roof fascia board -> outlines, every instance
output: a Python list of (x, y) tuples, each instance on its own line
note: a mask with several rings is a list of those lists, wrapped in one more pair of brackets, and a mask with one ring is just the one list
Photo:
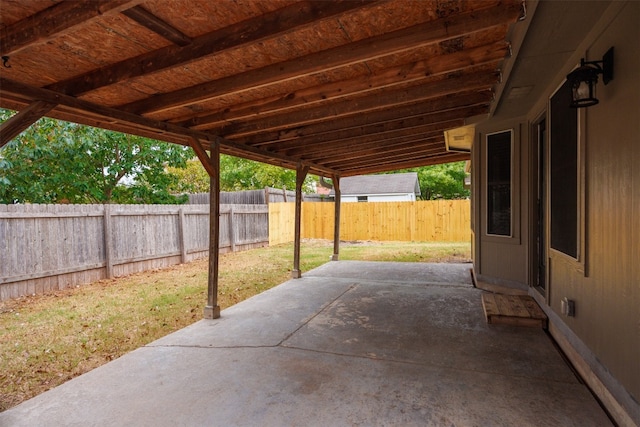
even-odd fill
[[(210, 143), (218, 143), (223, 147), (235, 152), (248, 154), (248, 158), (269, 163), (269, 159), (279, 161), (273, 164), (294, 169), (299, 162), (297, 158), (281, 155), (231, 141), (213, 134), (191, 130), (169, 123), (143, 117), (138, 115), (99, 105), (70, 96), (61, 94), (44, 88), (38, 88), (8, 79), (0, 77), (0, 93), (14, 94), (23, 98), (30, 104), (34, 101), (42, 101), (56, 105), (66, 106), (81, 112), (78, 117), (82, 117), (82, 113), (100, 116), (127, 124), (131, 124), (148, 129), (157, 131), (157, 139), (164, 140), (163, 134), (167, 133), (184, 136), (185, 140), (183, 145), (189, 145), (188, 138), (193, 138)], [(329, 168), (313, 163), (303, 163), (309, 166), (314, 173), (340, 174), (335, 169)]]
[(499, 106), (506, 86), (525, 39), (539, 3), (539, 0), (523, 0), (522, 4), (525, 14), (521, 21), (520, 25), (513, 25), (511, 28), (510, 40), (511, 48), (511, 56), (505, 59), (501, 71), (501, 83), (497, 85), (494, 92), (496, 101), (492, 104), (489, 116), (493, 116), (494, 112)]

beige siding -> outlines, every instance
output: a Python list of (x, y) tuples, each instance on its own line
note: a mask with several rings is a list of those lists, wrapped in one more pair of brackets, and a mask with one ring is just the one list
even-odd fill
[[(478, 276), (484, 280), (525, 286), (528, 282), (527, 273), (527, 254), (528, 236), (526, 229), (528, 222), (528, 204), (527, 187), (528, 159), (527, 155), (529, 139), (526, 127), (516, 120), (500, 123), (492, 124), (488, 127), (479, 126), (477, 138), (478, 142), (474, 151), (473, 164), (478, 165), (473, 168), (475, 215), (475, 235), (476, 243), (475, 250), (481, 255), (475, 258), (474, 267)], [(508, 130), (513, 130), (512, 171), (512, 213), (511, 218), (512, 236), (493, 236), (487, 234), (486, 165), (486, 137), (488, 133), (498, 132)]]
[[(606, 86), (600, 81), (597, 88), (598, 105), (580, 111), (584, 169), (584, 198), (582, 240), (583, 253), (577, 261), (548, 248), (548, 293), (539, 299), (551, 316), (553, 334), (562, 334), (559, 340), (572, 346), (591, 370), (591, 376), (604, 384), (630, 416), (640, 418), (640, 259), (640, 87), (638, 80), (640, 69), (640, 2), (630, 1), (622, 6), (618, 2), (619, 11), (603, 18), (602, 30), (593, 31), (590, 39), (583, 42), (585, 50), (576, 53), (591, 60), (599, 59), (611, 46), (615, 47), (615, 63), (614, 80)], [(521, 157), (517, 162), (522, 180), (514, 196), (520, 208), (519, 238), (499, 240), (485, 235), (483, 187), (487, 178), (474, 166), (474, 196), (475, 210), (474, 266), (480, 274), (496, 281), (513, 281), (531, 284), (533, 266), (529, 265), (531, 252), (536, 250), (535, 241), (529, 242), (528, 238), (535, 210), (529, 203), (534, 199), (530, 192), (535, 187), (534, 174), (529, 167), (532, 148), (529, 144), (530, 126), (545, 110), (546, 100), (563, 81), (565, 72), (560, 74), (526, 118), (512, 123), (487, 123), (480, 127), (473, 158), (474, 165), (483, 165), (483, 133), (523, 126), (520, 143)], [(566, 317), (561, 314), (561, 299), (565, 297), (576, 301), (576, 317)], [(570, 70), (575, 64), (573, 60), (564, 67)], [(589, 383), (597, 390), (597, 383)]]
[(576, 318), (562, 318), (606, 367), (636, 398), (640, 399), (640, 279), (640, 187), (640, 87), (637, 82), (640, 69), (639, 31), (640, 3), (630, 2), (610, 25), (602, 36), (589, 47), (590, 56), (595, 56), (615, 45), (615, 79), (607, 87), (599, 83), (598, 92), (600, 104), (585, 111), (586, 183), (587, 187), (586, 222), (586, 274), (577, 272), (574, 265), (563, 261), (562, 257), (551, 251), (550, 306), (556, 313), (560, 313), (560, 300), (564, 297), (575, 299), (577, 313)]

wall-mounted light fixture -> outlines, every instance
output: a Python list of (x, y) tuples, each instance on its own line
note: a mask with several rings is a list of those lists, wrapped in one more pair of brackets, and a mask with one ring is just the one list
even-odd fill
[(595, 95), (596, 86), (598, 79), (598, 74), (602, 74), (604, 84), (607, 85), (613, 78), (613, 54), (614, 50), (612, 46), (604, 55), (602, 61), (586, 61), (582, 57), (580, 66), (567, 75), (567, 79), (570, 83), (572, 88), (572, 101), (569, 107), (578, 108), (587, 107), (595, 105), (599, 102)]
[(444, 133), (446, 150), (452, 152), (457, 152), (470, 153), (471, 151), (475, 135), (475, 125), (469, 125), (447, 130), (444, 131)]

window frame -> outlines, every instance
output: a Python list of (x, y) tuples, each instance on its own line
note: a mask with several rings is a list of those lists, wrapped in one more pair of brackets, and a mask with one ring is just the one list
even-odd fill
[[(515, 133), (513, 129), (506, 129), (485, 134), (484, 161), (484, 171), (485, 177), (484, 182), (485, 206), (484, 213), (485, 218), (483, 230), (484, 236), (493, 239), (498, 239), (498, 241), (504, 241), (504, 239), (514, 239), (516, 230), (515, 217), (515, 205), (514, 201), (515, 197), (514, 188), (516, 184), (514, 164), (516, 159), (515, 152)], [(489, 139), (492, 135), (503, 134), (508, 132), (510, 136), (510, 186), (509, 191), (510, 193), (509, 234), (494, 234), (489, 232), (489, 225), (490, 217), (488, 196), (489, 198)]]
[(547, 151), (545, 160), (547, 165), (546, 175), (547, 187), (546, 203), (547, 213), (548, 240), (546, 245), (549, 259), (560, 261), (587, 277), (588, 273), (586, 258), (587, 245), (586, 202), (586, 189), (587, 185), (586, 170), (586, 108), (578, 108), (576, 112), (577, 127), (576, 134), (576, 171), (577, 175), (576, 180), (577, 187), (576, 192), (576, 235), (576, 257), (552, 246), (552, 228), (551, 223), (552, 213), (552, 196), (553, 188), (551, 175), (552, 171), (553, 139), (552, 125), (553, 118), (552, 99), (562, 88), (567, 83), (566, 79), (549, 95), (547, 105)]

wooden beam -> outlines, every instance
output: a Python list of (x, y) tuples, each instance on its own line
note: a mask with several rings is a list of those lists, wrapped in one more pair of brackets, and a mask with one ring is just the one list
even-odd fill
[[(125, 80), (173, 67), (183, 66), (193, 61), (244, 45), (276, 37), (312, 23), (369, 5), (370, 1), (357, 0), (342, 2), (307, 1), (293, 4), (272, 12), (247, 20), (193, 39), (190, 44), (183, 46), (170, 46), (88, 72), (82, 75), (48, 86), (53, 90), (74, 95), (78, 95)], [(138, 108), (130, 107), (128, 111), (134, 111)]]
[(227, 122), (259, 116), (263, 117), (295, 109), (301, 106), (309, 106), (358, 94), (363, 94), (371, 91), (419, 81), (446, 73), (463, 71), (481, 65), (490, 65), (494, 69), (498, 69), (498, 64), (508, 52), (508, 43), (501, 41), (491, 44), (453, 53), (431, 57), (425, 60), (402, 65), (378, 71), (373, 74), (321, 85), (275, 96), (228, 107), (216, 113), (184, 120), (176, 120), (180, 125), (200, 130), (221, 127)]
[[(389, 131), (384, 131), (356, 137), (322, 142), (311, 145), (298, 146), (297, 148), (287, 150), (286, 154), (295, 156), (302, 155), (310, 159), (329, 151), (332, 155), (341, 155), (350, 154), (355, 147), (362, 147), (375, 146), (383, 143), (386, 145), (404, 142), (413, 138), (420, 137), (424, 138), (437, 135), (442, 135), (444, 130), (455, 128), (464, 125), (464, 119), (458, 119), (439, 123), (413, 127), (402, 128)], [(277, 146), (278, 150), (282, 150), (284, 147)]]
[(465, 93), (447, 97), (437, 102), (430, 101), (387, 110), (383, 110), (374, 114), (365, 114), (354, 117), (348, 117), (326, 122), (303, 126), (282, 131), (272, 132), (240, 138), (234, 140), (245, 145), (260, 146), (267, 144), (280, 144), (285, 141), (291, 141), (294, 147), (300, 142), (310, 144), (337, 139), (354, 135), (365, 135), (376, 131), (381, 127), (388, 125), (392, 127), (415, 126), (470, 117), (488, 112), (486, 107), (493, 98), (491, 91), (479, 92)]
[(218, 172), (216, 168), (211, 165), (211, 158), (207, 154), (204, 148), (199, 140), (195, 138), (189, 138), (190, 145), (198, 158), (210, 177), (214, 177)]
[(117, 13), (142, 0), (77, 0), (73, 1), (63, 1), (11, 25), (0, 29), (0, 52), (4, 57), (16, 53), (29, 46), (38, 43), (44, 43), (72, 30), (78, 25), (83, 24), (92, 19), (108, 13)]
[(323, 153), (317, 153), (313, 156), (305, 155), (301, 155), (305, 160), (312, 158), (314, 162), (326, 165), (333, 161), (338, 162), (350, 161), (351, 160), (357, 161), (370, 155), (379, 156), (388, 156), (402, 151), (409, 152), (414, 149), (417, 152), (425, 147), (434, 148), (441, 150), (445, 149), (443, 133), (441, 132), (436, 134), (407, 136), (403, 137), (398, 141), (386, 141), (382, 140), (378, 142), (366, 144), (353, 144), (343, 148), (339, 153), (328, 147)]
[(296, 169), (296, 189), (295, 212), (294, 250), (294, 259), (292, 273), (292, 278), (301, 278), (300, 259), (301, 222), (302, 187), (309, 170), (308, 166), (304, 166), (300, 163)]
[[(131, 133), (135, 133), (136, 129), (153, 130), (157, 132), (157, 139), (176, 142), (166, 137), (167, 133), (184, 137), (187, 144), (189, 138), (193, 138), (210, 143), (220, 143), (222, 152), (293, 169), (300, 159), (284, 156), (280, 154), (234, 142), (209, 133), (187, 129), (170, 123), (146, 118), (138, 115), (103, 106), (66, 95), (57, 93), (47, 89), (35, 87), (4, 78), (0, 78), (0, 98), (5, 94), (21, 98), (39, 99), (47, 102), (66, 106), (77, 112), (78, 123), (82, 123), (82, 118), (89, 118), (94, 120), (98, 117), (111, 119), (112, 123), (120, 122), (131, 127)], [(333, 170), (324, 168), (320, 165), (306, 164), (314, 171), (321, 174), (332, 174), (338, 172)]]
[(163, 20), (153, 14), (141, 6), (136, 6), (121, 12), (126, 16), (135, 21), (139, 24), (152, 31), (175, 44), (179, 46), (185, 46), (191, 43), (191, 38), (186, 35)]
[(57, 104), (41, 101), (35, 101), (26, 108), (17, 113), (1, 124), (0, 125), (0, 149), (2, 147), (54, 108)]
[(220, 317), (220, 307), (218, 303), (219, 254), (219, 245), (220, 231), (219, 227), (220, 207), (220, 148), (219, 144), (212, 144), (210, 152), (209, 161), (210, 169), (214, 171), (210, 176), (210, 205), (209, 228), (209, 256), (208, 275), (207, 298), (207, 304), (204, 309), (204, 317), (207, 319), (215, 319)]
[(492, 85), (499, 81), (499, 74), (495, 72), (488, 73), (473, 74), (453, 77), (436, 81), (426, 84), (408, 87), (402, 90), (377, 93), (357, 98), (351, 98), (341, 101), (310, 108), (300, 108), (295, 111), (289, 112), (259, 120), (248, 121), (218, 129), (217, 133), (226, 137), (235, 137), (276, 130), (335, 120), (340, 118), (370, 113), (374, 111), (393, 109), (406, 104), (411, 104), (458, 93), (479, 90), (491, 90)]
[(175, 91), (150, 97), (122, 106), (125, 110), (143, 114), (168, 110), (227, 95), (270, 85), (372, 60), (393, 54), (409, 51), (427, 45), (458, 37), (515, 20), (520, 13), (521, 5), (515, 1), (486, 9), (435, 20), (305, 56), (282, 62)]
[(322, 151), (324, 145), (348, 143), (353, 140), (372, 141), (378, 138), (383, 138), (387, 135), (398, 135), (398, 132), (402, 133), (418, 132), (422, 131), (427, 132), (450, 129), (464, 125), (465, 112), (470, 110), (468, 106), (457, 109), (451, 109), (438, 113), (427, 113), (405, 118), (401, 117), (373, 124), (333, 131), (322, 134), (311, 135), (304, 137), (282, 141), (270, 141), (256, 146), (272, 146), (271, 149), (291, 155), (299, 154), (299, 149), (308, 152)]
[(437, 156), (429, 156), (412, 159), (400, 162), (401, 161), (381, 161), (358, 167), (345, 167), (342, 173), (342, 176), (351, 176), (396, 170), (432, 165), (436, 164), (449, 163), (458, 161), (469, 160), (470, 158), (469, 154), (453, 153), (451, 154), (445, 154)]
[[(45, 116), (51, 118), (119, 132), (136, 135), (148, 138), (160, 140), (181, 145), (189, 146), (188, 140), (185, 136), (144, 127), (135, 126), (131, 124), (120, 122), (105, 116), (101, 116), (83, 112), (63, 105), (59, 105)], [(0, 100), (1, 108), (5, 108), (13, 110), (19, 111), (27, 107), (30, 103), (35, 102), (31, 99), (17, 99), (16, 95), (5, 92), (0, 88)]]
[(370, 150), (357, 156), (349, 158), (330, 158), (326, 161), (320, 161), (320, 163), (337, 168), (343, 168), (347, 163), (349, 167), (356, 167), (380, 161), (385, 161), (394, 162), (424, 156), (442, 155), (447, 153), (443, 137), (438, 145), (437, 139), (428, 139), (424, 141), (418, 141), (413, 145), (408, 145), (400, 148), (392, 149), (382, 149), (378, 152), (375, 150)]

